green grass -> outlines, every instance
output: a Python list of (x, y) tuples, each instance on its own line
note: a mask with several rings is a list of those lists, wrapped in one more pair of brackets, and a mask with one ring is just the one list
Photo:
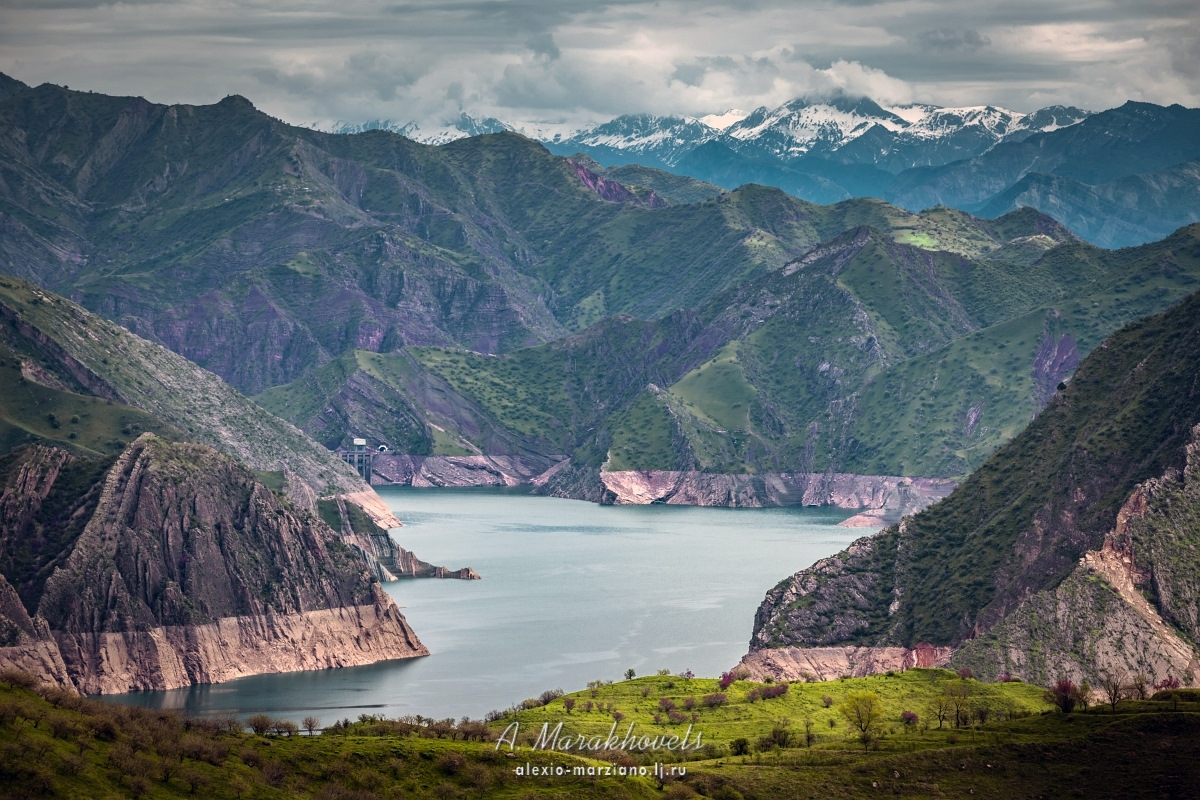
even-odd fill
[(0, 343), (0, 453), (7, 452), (20, 445), (41, 442), (52, 442), (93, 455), (108, 455), (119, 453), (130, 440), (145, 432), (153, 432), (171, 438), (179, 437), (179, 432), (144, 411), (125, 405), (48, 387), (22, 377), (19, 360), (11, 350)]
[[(529, 746), (543, 722), (608, 733), (607, 712), (563, 711), (561, 699), (517, 715), (522, 727), (515, 749), (494, 743), (510, 719), (487, 725), (414, 717), (391, 720), (362, 714), (357, 721), (325, 720), (318, 735), (251, 734), (228, 717), (202, 719), (87, 700), (53, 689), (30, 690), (0, 683), (0, 788), (12, 797), (279, 798), (561, 798), (712, 798), (760, 800), (783, 797), (967, 796), (984, 797), (1089, 796), (1186, 797), (1200, 777), (1200, 703), (1123, 702), (1115, 715), (1106, 708), (1068, 715), (1038, 713), (1037, 687), (971, 684), (978, 695), (1007, 700), (1015, 713), (958, 730), (903, 726), (889, 717), (875, 746), (865, 751), (838, 720), (832, 732), (822, 723), (811, 747), (805, 745), (803, 716), (831, 715), (818, 698), (865, 690), (881, 692), (888, 715), (955, 677), (941, 671), (915, 670), (895, 676), (792, 685), (785, 697), (748, 704), (734, 698), (724, 707), (702, 711), (692, 733), (701, 732), (704, 747), (680, 757), (664, 749), (642, 755), (634, 751), (554, 752)], [(714, 687), (715, 680), (654, 676), (575, 693), (576, 702), (611, 703), (632, 711), (619, 727), (623, 732), (631, 721), (650, 736), (664, 733), (641, 708), (663, 697), (680, 700)], [(684, 775), (661, 784), (653, 777), (587, 776), (586, 770), (653, 768), (655, 762)], [(550, 768), (551, 775), (522, 776), (527, 765)], [(738, 681), (726, 692), (733, 697), (757, 685)], [(734, 756), (729, 744), (746, 738), (749, 752)], [(782, 747), (779, 730), (791, 733)]]
[(674, 424), (670, 413), (663, 399), (657, 393), (648, 391), (640, 396), (636, 402), (612, 421), (613, 428), (612, 441), (607, 469), (613, 471), (648, 469), (674, 469), (680, 467), (677, 449), (674, 444)]
[(573, 411), (564, 385), (563, 368), (564, 354), (549, 348), (528, 348), (502, 358), (460, 351), (431, 348), (411, 348), (410, 352), (428, 369), (451, 385), (457, 392), (479, 404), (501, 425), (527, 436), (541, 438), (553, 446), (565, 447), (566, 424), (570, 422)]
[(722, 429), (729, 430), (744, 430), (749, 428), (749, 409), (757, 394), (757, 390), (747, 380), (737, 358), (737, 342), (731, 342), (709, 361), (688, 373), (670, 387), (670, 391), (683, 402), (688, 411)]
[[(608, 731), (613, 721), (610, 710), (583, 710), (588, 702), (607, 705), (625, 715), (619, 727), (624, 731), (630, 723), (648, 732), (683, 735), (689, 724), (708, 741), (727, 748), (734, 739), (747, 738), (756, 742), (783, 718), (796, 727), (808, 716), (821, 736), (819, 747), (834, 749), (858, 746), (836, 706), (849, 692), (868, 691), (879, 695), (884, 707), (884, 730), (891, 734), (881, 747), (907, 747), (900, 712), (913, 711), (925, 720), (930, 704), (950, 686), (965, 683), (950, 671), (916, 669), (888, 675), (809, 683), (793, 682), (782, 697), (752, 701), (746, 695), (768, 685), (740, 679), (725, 690), (726, 704), (708, 709), (702, 698), (722, 691), (716, 679), (648, 676), (565, 695), (575, 701), (575, 709), (567, 714), (563, 699), (514, 715), (524, 732), (540, 730), (542, 724), (564, 722), (564, 731), (591, 736)], [(996, 713), (1017, 718), (1047, 710), (1042, 688), (1021, 683), (988, 684), (967, 680), (976, 709), (985, 703)], [(672, 725), (658, 705), (664, 697), (682, 711), (688, 698), (696, 700), (695, 717)], [(932, 720), (931, 730), (925, 732), (927, 747), (955, 733), (951, 725), (939, 730), (937, 720)], [(832, 698), (832, 707), (824, 706), (824, 697)]]

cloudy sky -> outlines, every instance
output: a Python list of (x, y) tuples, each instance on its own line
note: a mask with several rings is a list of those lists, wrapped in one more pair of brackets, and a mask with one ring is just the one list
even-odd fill
[(154, 101), (208, 103), (232, 93), (244, 95), (265, 111), (292, 122), (386, 118), (434, 123), (466, 111), (514, 122), (589, 122), (631, 112), (696, 114), (776, 105), (794, 97), (843, 90), (893, 104), (919, 100), (944, 105), (1000, 104), (1023, 112), (1058, 102), (1099, 110), (1133, 99), (1200, 106), (1200, 4), (1193, 0), (827, 0), (820, 2), (773, 0), (448, 0), (134, 0), (109, 4), (88, 0), (0, 0), (0, 70), (31, 84), (50, 82), (112, 94), (143, 95)]

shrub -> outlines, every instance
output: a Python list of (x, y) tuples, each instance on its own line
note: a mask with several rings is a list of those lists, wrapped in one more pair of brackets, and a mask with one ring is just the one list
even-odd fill
[(724, 705), (727, 701), (727, 695), (724, 693), (714, 693), (703, 696), (702, 701), (706, 707), (715, 708)]
[(246, 725), (257, 735), (265, 735), (272, 727), (273, 721), (269, 716), (260, 713), (249, 716), (246, 721)]
[(658, 702), (658, 707), (661, 711), (670, 712), (676, 708), (676, 704), (668, 698), (663, 697)]
[(556, 699), (564, 695), (564, 691), (560, 688), (558, 689), (546, 690), (540, 694), (538, 699), (540, 700), (542, 706), (547, 705)]
[(566, 711), (569, 715), (571, 713), (576, 704), (576, 699), (571, 697), (567, 697), (563, 699), (563, 704)]
[(789, 684), (785, 683), (764, 687), (761, 691), (761, 697), (765, 700), (782, 696), (788, 692), (789, 688)]
[(722, 673), (719, 679), (719, 686), (721, 690), (726, 690), (731, 686), (735, 679), (732, 673), (727, 671), (727, 672)]
[(833, 703), (833, 698), (827, 695), (821, 698), (821, 702), (825, 708), (830, 708)]
[(617, 710), (612, 710), (612, 717), (618, 724), (626, 717), (621, 711)]
[(957, 674), (959, 678), (965, 679), (969, 679), (974, 678), (973, 671), (968, 667), (964, 667), (957, 670)]
[(436, 761), (436, 766), (438, 770), (447, 775), (454, 775), (461, 771), (466, 765), (467, 761), (466, 757), (462, 754), (455, 751), (448, 751), (441, 754)]
[(745, 694), (745, 700), (752, 704), (762, 698), (762, 689), (758, 688), (749, 689)]
[(910, 728), (916, 726), (920, 720), (918, 716), (914, 711), (906, 710), (901, 712), (901, 721), (905, 726)]
[(688, 697), (683, 700), (683, 706), (686, 710), (691, 711), (695, 709), (697, 702), (694, 697)]
[(1178, 689), (1181, 687), (1181, 683), (1178, 678), (1175, 677), (1168, 674), (1162, 681), (1154, 685), (1154, 690), (1158, 691)]
[(1070, 713), (1084, 700), (1082, 688), (1063, 675), (1052, 686), (1047, 689), (1044, 695), (1045, 700), (1053, 705), (1062, 713)]
[(668, 718), (671, 724), (681, 724), (685, 722), (689, 719), (688, 715), (676, 710), (673, 710), (668, 713)]
[(748, 754), (750, 749), (750, 742), (745, 738), (740, 737), (730, 741), (730, 749), (732, 754), (736, 756), (742, 756)]

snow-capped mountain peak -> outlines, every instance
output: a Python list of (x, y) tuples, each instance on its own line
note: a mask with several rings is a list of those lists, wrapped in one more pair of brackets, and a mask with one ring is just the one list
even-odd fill
[(723, 131), (732, 125), (744, 119), (748, 114), (740, 109), (732, 109), (720, 114), (710, 114), (699, 118), (700, 122), (717, 131)]

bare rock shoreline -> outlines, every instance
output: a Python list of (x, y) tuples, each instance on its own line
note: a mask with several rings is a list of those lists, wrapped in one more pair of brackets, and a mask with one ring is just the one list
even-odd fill
[[(750, 508), (803, 505), (862, 510), (860, 514), (840, 523), (848, 527), (884, 527), (943, 498), (957, 485), (953, 479), (836, 473), (770, 473), (748, 474), (710, 473), (694, 471), (603, 471), (598, 473), (600, 502), (604, 504), (629, 505), (660, 504)], [(372, 477), (373, 485), (407, 485), (417, 487), (509, 487), (528, 486), (538, 490), (568, 465), (570, 461), (518, 456), (421, 456), (388, 454), (376, 457)]]

